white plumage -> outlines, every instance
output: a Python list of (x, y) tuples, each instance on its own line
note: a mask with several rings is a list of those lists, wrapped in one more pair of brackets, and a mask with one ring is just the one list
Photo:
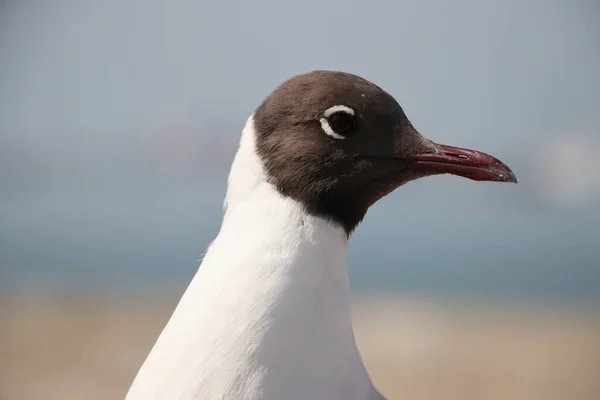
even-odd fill
[(370, 382), (356, 346), (351, 323), (348, 272), (346, 258), (347, 236), (342, 227), (306, 213), (297, 201), (284, 197), (267, 181), (263, 166), (256, 152), (253, 117), (249, 117), (243, 132), (239, 148), (231, 169), (225, 205), (226, 211), (220, 232), (209, 248), (199, 269), (137, 376), (127, 396), (126, 400), (185, 400), (200, 399), (289, 400), (302, 399), (361, 400), (381, 398)]

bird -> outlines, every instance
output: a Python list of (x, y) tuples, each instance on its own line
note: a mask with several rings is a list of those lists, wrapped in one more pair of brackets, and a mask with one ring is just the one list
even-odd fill
[(129, 388), (125, 400), (197, 400), (202, 399), (281, 400), (365, 400), (386, 398), (374, 386), (359, 353), (352, 326), (349, 282), (346, 251), (349, 238), (374, 203), (406, 183), (424, 177), (448, 173), (477, 181), (518, 182), (508, 165), (483, 152), (439, 144), (427, 139), (418, 132), (394, 97), (370, 81), (348, 72), (317, 70), (293, 77), (279, 85), (246, 120), (228, 178), (222, 226), (205, 253), (201, 264)]

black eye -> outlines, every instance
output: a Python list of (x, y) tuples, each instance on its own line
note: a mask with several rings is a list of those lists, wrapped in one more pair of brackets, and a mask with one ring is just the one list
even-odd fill
[(328, 120), (331, 127), (333, 131), (339, 134), (346, 135), (350, 133), (354, 128), (354, 117), (346, 112), (337, 112), (329, 116)]

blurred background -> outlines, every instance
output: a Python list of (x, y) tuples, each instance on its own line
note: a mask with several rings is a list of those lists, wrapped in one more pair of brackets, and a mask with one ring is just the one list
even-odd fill
[(219, 228), (227, 174), (245, 120), (271, 91), (286, 78), (315, 69), (344, 70), (372, 80), (396, 97), (419, 132), (437, 142), (484, 150), (510, 165), (520, 180), (518, 185), (478, 183), (452, 176), (438, 176), (411, 183), (376, 204), (351, 239), (349, 257), (357, 340), (374, 383), (391, 399), (550, 399), (591, 400), (600, 398), (600, 57), (600, 4), (597, 0), (419, 1), (281, 1), (223, 2), (136, 0), (0, 0), (0, 399), (5, 400), (121, 399)]

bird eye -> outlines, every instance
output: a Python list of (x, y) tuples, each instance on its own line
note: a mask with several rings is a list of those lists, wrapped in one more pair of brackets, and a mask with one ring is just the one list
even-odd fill
[(320, 119), (322, 129), (323, 129), (326, 134), (338, 140), (345, 139), (348, 134), (350, 134), (355, 127), (355, 120), (354, 111), (352, 108), (342, 105), (336, 105), (326, 110), (323, 118)]
[(354, 126), (354, 117), (346, 112), (337, 112), (329, 116), (328, 120), (331, 127), (333, 131), (344, 136), (348, 134), (353, 130)]

